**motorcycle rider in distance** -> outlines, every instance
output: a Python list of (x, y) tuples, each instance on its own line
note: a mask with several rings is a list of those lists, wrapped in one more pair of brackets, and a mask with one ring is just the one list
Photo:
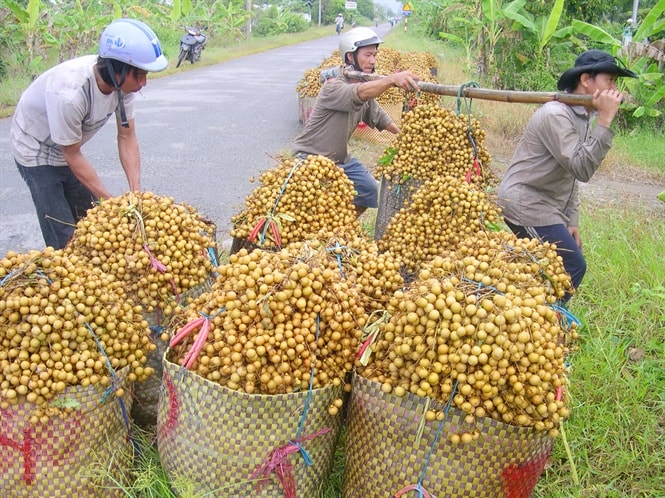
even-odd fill
[(62, 62), (36, 78), (21, 96), (13, 116), (10, 131), (10, 148), (20, 174), (30, 190), (46, 245), (58, 249), (65, 246), (73, 234), (76, 222), (84, 216), (93, 203), (113, 196), (100, 179), (93, 165), (82, 153), (82, 146), (97, 133), (115, 112), (116, 118), (118, 153), (131, 192), (140, 190), (140, 155), (134, 120), (135, 93), (140, 91), (147, 83), (147, 73), (165, 70), (168, 63), (161, 50), (160, 42), (154, 32), (143, 22), (133, 19), (122, 19), (111, 22), (104, 30), (99, 41), (98, 55), (89, 55)]
[(342, 13), (338, 13), (336, 19), (335, 18), (336, 32), (338, 36), (339, 36), (344, 26), (344, 21)]

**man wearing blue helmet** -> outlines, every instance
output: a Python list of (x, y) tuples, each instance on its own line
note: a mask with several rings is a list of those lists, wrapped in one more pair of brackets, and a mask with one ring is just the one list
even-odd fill
[(140, 189), (140, 152), (134, 125), (134, 96), (147, 84), (147, 73), (160, 71), (166, 68), (168, 64), (155, 33), (144, 23), (133, 19), (119, 19), (106, 26), (100, 38), (98, 55), (89, 55), (63, 62), (40, 75), (23, 93), (17, 105), (11, 125), (11, 150), (19, 171), (30, 190), (46, 245), (56, 248), (63, 248), (72, 236), (76, 223), (96, 201), (112, 196), (102, 183), (90, 161), (82, 154), (81, 147), (96, 134), (115, 112), (119, 158), (132, 191)]

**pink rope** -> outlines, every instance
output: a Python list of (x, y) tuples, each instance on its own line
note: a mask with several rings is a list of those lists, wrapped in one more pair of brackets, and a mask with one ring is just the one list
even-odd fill
[[(143, 247), (144, 251), (148, 254), (150, 262), (151, 267), (156, 270), (163, 274), (166, 273), (167, 269), (165, 265), (158, 260), (151, 252), (147, 244), (144, 244)], [(171, 277), (170, 283), (176, 297), (176, 301), (179, 303), (181, 299), (174, 281)]]
[(300, 438), (293, 441), (289, 441), (286, 445), (277, 448), (264, 458), (260, 465), (253, 472), (250, 479), (260, 479), (256, 486), (259, 492), (274, 471), (285, 493), (285, 498), (296, 498), (296, 486), (292, 471), (292, 465), (287, 457), (291, 454), (300, 451), (305, 451), (301, 445), (302, 442), (313, 439), (330, 431), (330, 428), (324, 428), (315, 433)]
[(177, 424), (179, 412), (179, 403), (176, 388), (174, 382), (166, 372), (164, 375), (164, 386), (166, 390), (168, 398), (168, 414), (165, 422), (159, 429), (161, 437), (164, 438), (169, 437), (173, 432)]

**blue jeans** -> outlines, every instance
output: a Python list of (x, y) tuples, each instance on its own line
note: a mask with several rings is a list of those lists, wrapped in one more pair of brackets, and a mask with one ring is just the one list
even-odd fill
[(356, 193), (353, 203), (355, 206), (369, 208), (378, 208), (378, 198), (379, 186), (377, 182), (366, 167), (355, 158), (351, 158), (350, 162), (339, 165), (344, 171), (348, 178), (353, 182)]
[[(556, 244), (557, 248), (557, 252), (561, 257), (563, 261), (564, 267), (571, 277), (572, 285), (574, 289), (578, 288), (585, 274), (587, 267), (586, 261), (580, 248), (564, 224), (559, 224), (535, 227), (527, 227), (515, 225), (504, 219), (509, 228), (520, 238), (534, 238), (539, 240)], [(563, 300), (566, 302), (571, 298), (571, 293), (567, 293)]]
[(76, 222), (85, 216), (87, 211), (94, 204), (94, 198), (90, 191), (79, 181), (67, 166), (61, 167), (47, 166), (25, 167), (16, 162), (20, 174), (29, 188), (36, 210), (44, 240), (47, 246), (51, 246), (57, 249), (63, 248), (70, 239), (74, 232)]

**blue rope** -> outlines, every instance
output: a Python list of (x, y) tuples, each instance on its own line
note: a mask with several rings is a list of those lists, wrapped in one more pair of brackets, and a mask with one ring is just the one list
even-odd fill
[(16, 274), (20, 271), (18, 270), (17, 269), (12, 271), (7, 275), (0, 281), (0, 287), (4, 286), (4, 284)]
[[(214, 249), (211, 247), (209, 247), (207, 252), (208, 252), (209, 257), (212, 262), (214, 267), (215, 267), (219, 266), (217, 260)], [(219, 273), (216, 271), (213, 273), (215, 277), (219, 277)]]
[[(313, 388), (313, 382), (315, 369), (315, 365), (313, 362), (311, 369), (311, 375), (310, 375), (308, 391), (306, 399), (305, 404), (297, 432), (296, 439), (300, 438), (304, 427), (304, 423), (306, 419), (311, 399)], [(317, 314), (316, 323), (316, 340), (318, 341), (320, 329), (320, 314)]]
[(201, 311), (198, 312), (199, 315), (204, 318), (208, 320), (211, 320), (223, 312), (226, 311), (226, 306), (224, 306), (215, 313), (211, 315), (209, 315)]
[[(131, 426), (123, 398), (118, 395), (117, 399), (119, 403), (124, 423), (130, 440), (135, 451), (139, 451), (140, 449), (138, 442), (132, 435)], [(102, 345), (101, 342), (88, 322), (84, 320), (84, 324), (91, 334), (97, 344), (98, 348), (106, 360), (107, 366), (114, 382), (117, 382), (118, 378), (112, 366), (111, 362)], [(102, 403), (104, 403), (111, 392), (113, 392), (113, 383), (104, 393), (102, 397)]]
[(467, 282), (475, 284), (478, 284), (478, 291), (482, 288), (486, 288), (491, 290), (497, 293), (498, 294), (503, 295), (504, 293), (498, 290), (496, 287), (488, 285), (482, 284), (482, 282), (480, 282), (470, 279), (466, 277), (462, 277), (461, 280)]
[(570, 327), (572, 323), (575, 323), (578, 327), (582, 325), (581, 319), (579, 319), (569, 311), (565, 305), (550, 304), (550, 307), (565, 317), (567, 327)]
[[(335, 254), (337, 261), (338, 265), (342, 278), (345, 278), (344, 272), (342, 264), (341, 254)], [(344, 249), (347, 247), (345, 246), (341, 246), (337, 240), (335, 243), (335, 247), (329, 248), (328, 247), (326, 251), (333, 252), (337, 249)]]
[(439, 425), (437, 432), (430, 448), (420, 475), (418, 482), (418, 486), (419, 496), (422, 498), (422, 491), (421, 486), (425, 476), (426, 471), (430, 461), (432, 455), (437, 445), (439, 440), (449, 411), (458, 386), (458, 381), (456, 380), (452, 390), (448, 401), (444, 410), (444, 416)]

